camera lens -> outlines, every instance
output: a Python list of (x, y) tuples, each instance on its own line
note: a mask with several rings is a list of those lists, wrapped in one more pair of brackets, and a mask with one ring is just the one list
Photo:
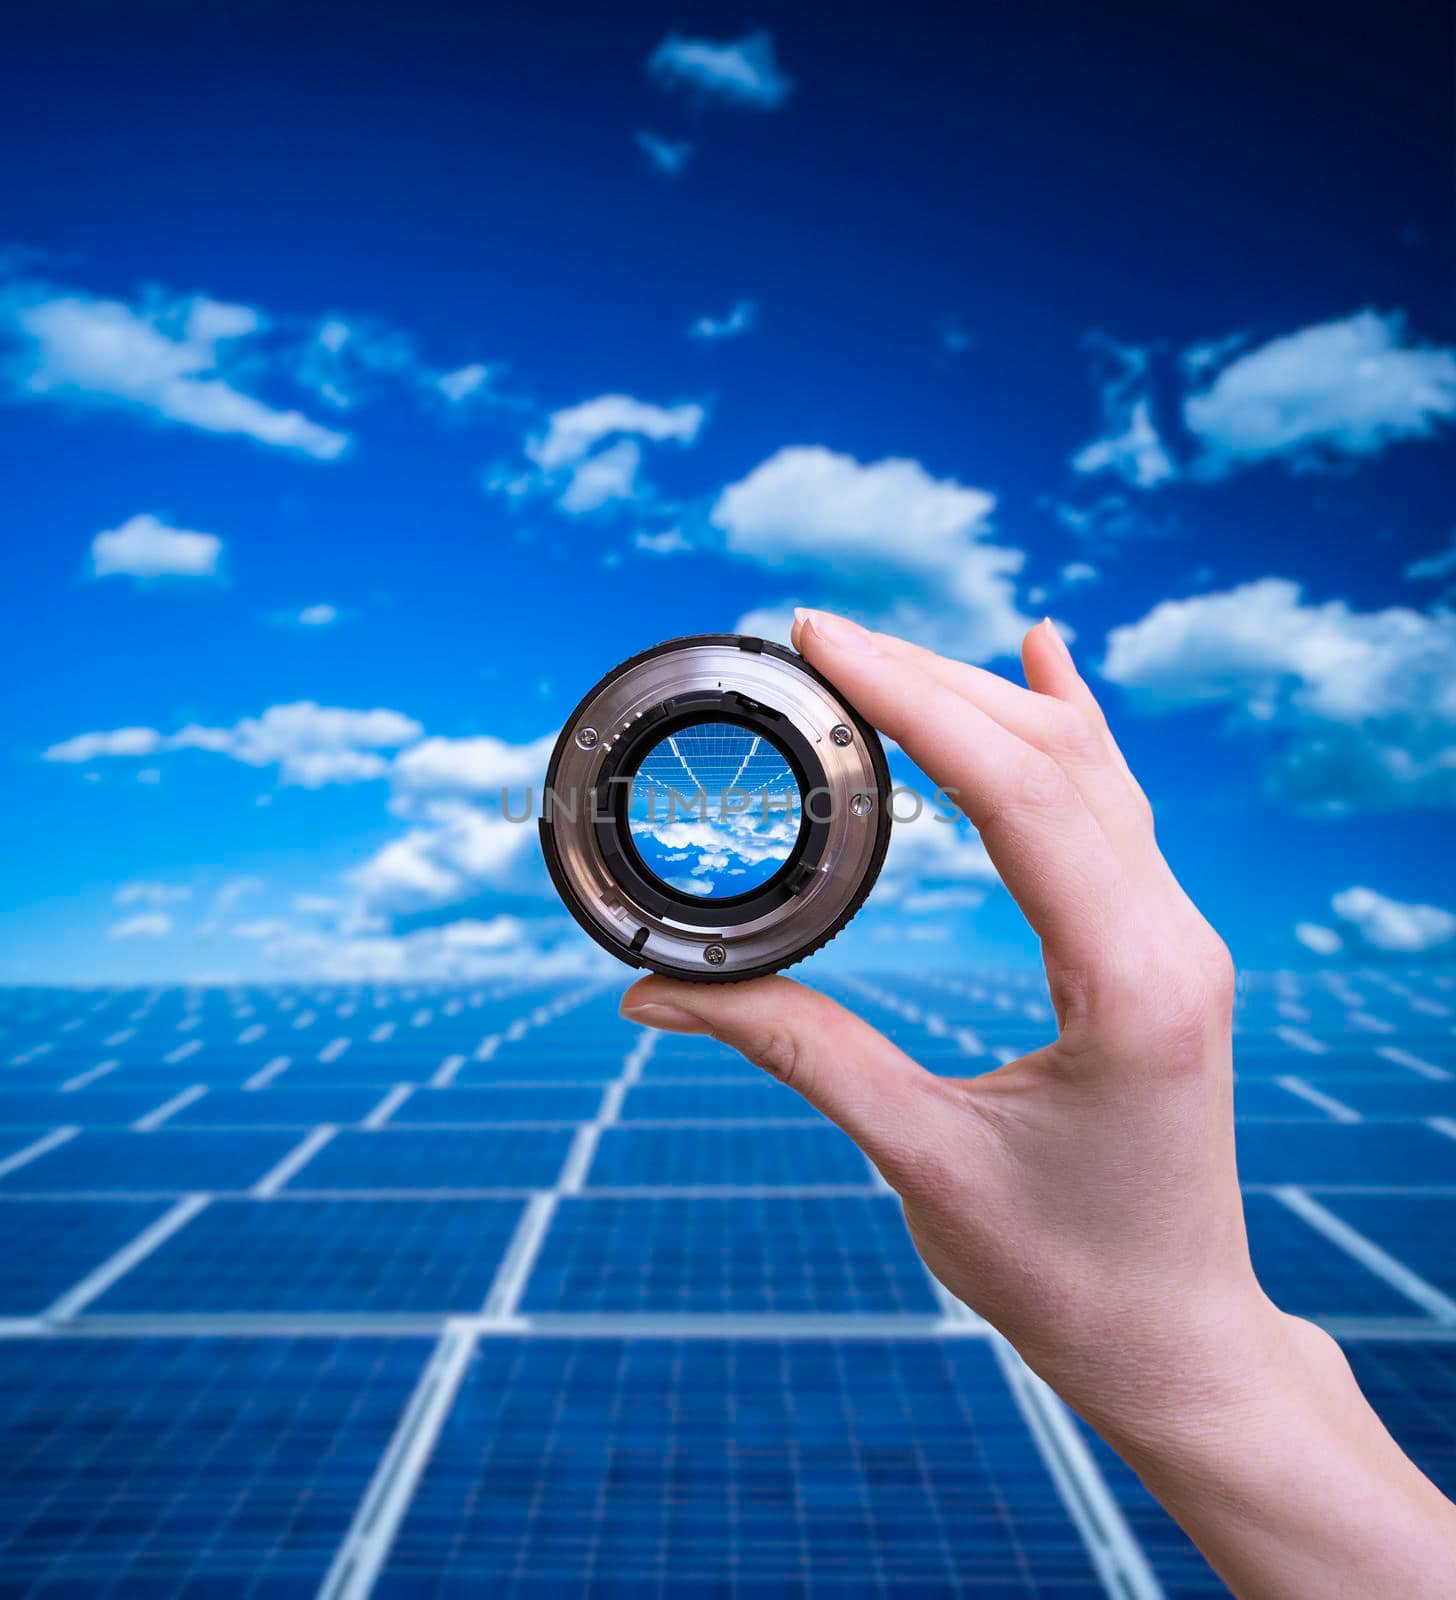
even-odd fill
[(703, 635), (671, 641), (622, 663), (587, 693), (560, 733), (548, 768), (540, 835), (548, 867), (566, 906), (594, 939), (627, 963), (690, 979), (728, 982), (782, 969), (820, 948), (848, 922), (868, 894), (882, 865), (891, 826), (888, 771), (878, 735), (793, 651), (743, 635)]

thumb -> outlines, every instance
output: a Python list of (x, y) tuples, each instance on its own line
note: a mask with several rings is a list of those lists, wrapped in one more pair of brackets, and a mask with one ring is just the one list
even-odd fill
[(916, 1146), (922, 1121), (931, 1112), (927, 1090), (935, 1086), (934, 1078), (867, 1023), (832, 1000), (796, 982), (779, 977), (712, 986), (653, 976), (634, 984), (621, 1001), (622, 1016), (652, 1028), (715, 1037), (791, 1087), (850, 1135), (881, 1169), (898, 1167)]

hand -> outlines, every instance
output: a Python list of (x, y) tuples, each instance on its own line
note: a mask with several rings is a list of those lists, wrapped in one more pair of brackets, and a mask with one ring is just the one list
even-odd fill
[[(961, 1081), (932, 1076), (845, 1008), (785, 978), (711, 987), (650, 976), (627, 992), (623, 1014), (653, 1027), (715, 1035), (793, 1087), (855, 1139), (902, 1198), (912, 1238), (936, 1278), (1011, 1340), (1031, 1366), (1129, 1458), (1242, 1593), (1272, 1596), (1377, 1592), (1330, 1585), (1323, 1566), (1305, 1567), (1301, 1534), (1227, 1533), (1228, 1507), (1207, 1514), (1191, 1501), (1249, 1491), (1237, 1474), (1253, 1428), (1277, 1417), (1282, 1439), (1305, 1437), (1314, 1460), (1297, 1469), (1312, 1486), (1333, 1459), (1318, 1429), (1334, 1406), (1345, 1441), (1379, 1452), (1378, 1480), (1403, 1485), (1408, 1502), (1451, 1508), (1400, 1454), (1358, 1395), (1338, 1348), (1313, 1326), (1280, 1315), (1262, 1293), (1250, 1265), (1235, 1160), (1231, 1057), (1232, 965), (1225, 946), (1182, 891), (1157, 847), (1151, 810), (1068, 651), (1048, 621), (1031, 630), (1022, 645), (1027, 688), (829, 614), (798, 613), (794, 645), (936, 782), (953, 791), (1041, 942), (1060, 1034), (1054, 1042), (994, 1072)], [(1425, 1552), (1434, 1536), (1456, 1564), (1456, 1521), (1402, 1547)], [(1360, 1577), (1331, 1536), (1340, 1584)], [(1399, 1591), (1410, 1596), (1451, 1592), (1414, 1583)], [(1388, 1587), (1397, 1565), (1384, 1564), (1379, 1587)], [(1370, 1494), (1368, 1462), (1357, 1492)]]

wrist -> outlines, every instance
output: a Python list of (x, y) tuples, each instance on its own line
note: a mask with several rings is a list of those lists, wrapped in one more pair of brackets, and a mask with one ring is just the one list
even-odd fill
[(1223, 1438), (1247, 1437), (1250, 1426), (1274, 1411), (1273, 1399), (1303, 1386), (1309, 1365), (1344, 1360), (1335, 1342), (1314, 1325), (1279, 1311), (1251, 1278), (1249, 1284), (1223, 1297), (1206, 1296), (1175, 1317), (1166, 1304), (1122, 1315), (1111, 1324), (1041, 1348), (1034, 1339), (1018, 1346), (1027, 1362), (1124, 1457), (1187, 1459), (1203, 1445), (1217, 1451)]

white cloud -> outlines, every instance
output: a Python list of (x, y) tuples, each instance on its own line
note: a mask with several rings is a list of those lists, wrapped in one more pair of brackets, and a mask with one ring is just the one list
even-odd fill
[(519, 943), (524, 936), (525, 926), (520, 920), (509, 915), (502, 914), (485, 921), (465, 918), (438, 929), (441, 941), (447, 948), (470, 949), (497, 949)]
[(476, 362), (450, 372), (439, 374), (434, 380), (435, 386), (444, 397), (453, 404), (459, 404), (477, 394), (489, 381), (491, 371), (485, 364)]
[(772, 35), (761, 29), (735, 41), (721, 43), (671, 34), (659, 44), (648, 61), (648, 71), (663, 87), (687, 90), (749, 108), (773, 109), (781, 105), (792, 91), (793, 81), (778, 67)]
[(254, 942), (266, 942), (289, 936), (293, 931), (292, 925), (284, 920), (275, 918), (261, 918), (234, 925), (229, 931), (234, 937)]
[(259, 716), (244, 718), (226, 729), (192, 724), (167, 737), (148, 727), (81, 734), (43, 751), (44, 760), (75, 763), (106, 757), (138, 757), (164, 750), (194, 749), (220, 754), (253, 767), (278, 765), (282, 782), (312, 788), (331, 783), (363, 781), (385, 775), (390, 764), (379, 752), (392, 751), (421, 737), (421, 725), (399, 712), (378, 708), (369, 710), (323, 707), (311, 701), (270, 707)]
[(0, 295), (0, 332), (20, 347), (4, 371), (21, 394), (86, 404), (119, 406), (180, 425), (214, 433), (243, 435), (263, 444), (328, 461), (341, 455), (349, 441), (345, 434), (323, 427), (298, 411), (276, 409), (241, 389), (233, 349), (264, 330), (264, 318), (253, 308), (214, 301), (202, 296), (169, 300), (154, 298), (138, 306), (38, 284), (19, 284)]
[(1338, 953), (1343, 947), (1343, 940), (1338, 932), (1326, 926), (1307, 922), (1300, 922), (1295, 925), (1294, 932), (1295, 938), (1303, 945), (1314, 953), (1326, 956)]
[(526, 785), (540, 789), (556, 734), (551, 732), (525, 745), (513, 745), (488, 734), (456, 739), (430, 737), (401, 752), (395, 759), (392, 774), (398, 789), (416, 794), (498, 796), (501, 790)]
[(381, 393), (390, 383), (423, 384), (440, 393), (439, 375), (422, 368), (411, 336), (375, 318), (330, 316), (317, 323), (310, 337), (283, 356), (284, 365), (293, 381), (339, 412), (351, 410)]
[(933, 806), (927, 797), (915, 816), (907, 797), (897, 799), (889, 849), (876, 895), (879, 900), (898, 902), (906, 897), (954, 888), (964, 894), (972, 885), (994, 885), (1001, 881), (978, 835), (963, 819), (945, 820), (944, 809)]
[(635, 500), (638, 493), (638, 473), (642, 458), (641, 447), (632, 439), (623, 439), (574, 465), (570, 470), (570, 477), (558, 500), (561, 509), (569, 514), (577, 515), (597, 510), (612, 502)]
[(687, 551), (692, 547), (679, 528), (675, 527), (657, 532), (637, 531), (632, 538), (634, 547), (647, 553), (657, 555), (670, 555)]
[(1443, 580), (1456, 576), (1456, 533), (1453, 534), (1446, 548), (1427, 557), (1409, 564), (1405, 569), (1405, 577), (1413, 581), (1426, 580)]
[(899, 903), (908, 916), (954, 910), (974, 910), (984, 903), (987, 891), (974, 888), (959, 888), (952, 887), (911, 892)]
[(1065, 584), (1074, 585), (1096, 582), (1100, 576), (1098, 569), (1091, 564), (1083, 561), (1073, 561), (1063, 565), (1060, 571), (1060, 577)]
[(1368, 456), (1400, 439), (1427, 438), (1456, 416), (1456, 350), (1411, 343), (1401, 314), (1366, 311), (1301, 329), (1249, 349), (1244, 335), (1197, 343), (1182, 354), (1171, 382), (1192, 452), (1183, 469), (1174, 459), (1154, 418), (1153, 350), (1120, 345), (1099, 332), (1086, 339), (1105, 371), (1101, 387), (1105, 434), (1072, 457), (1072, 468), (1081, 473), (1113, 473), (1138, 489), (1148, 489), (1186, 475), (1207, 481), (1277, 458), (1298, 469), (1315, 468), (1333, 458)]
[(633, 137), (651, 166), (665, 177), (677, 177), (682, 173), (693, 152), (693, 145), (686, 141), (672, 141), (646, 131), (638, 131)]
[(1307, 604), (1293, 581), (1266, 578), (1226, 591), (1161, 602), (1140, 621), (1110, 631), (1103, 675), (1127, 688), (1135, 703), (1154, 711), (1192, 705), (1224, 704), (1233, 709), (1236, 725), (1273, 736), (1280, 752), (1271, 777), (1275, 790), (1302, 807), (1331, 812), (1366, 806), (1456, 804), (1456, 613), (1395, 607), (1373, 612), (1355, 612), (1343, 601)]
[(1334, 895), (1331, 904), (1337, 916), (1354, 925), (1366, 943), (1384, 952), (1420, 953), (1450, 943), (1456, 936), (1456, 914), (1435, 906), (1397, 901), (1365, 887), (1355, 886)]
[(223, 541), (211, 534), (170, 527), (152, 514), (138, 514), (116, 528), (98, 533), (91, 543), (92, 572), (97, 577), (124, 575), (145, 579), (163, 576), (204, 577), (215, 575)]
[(137, 914), (116, 923), (108, 931), (108, 939), (123, 940), (138, 938), (164, 938), (172, 932), (173, 922), (170, 915), (161, 911), (152, 911)]
[(1071, 460), (1072, 469), (1083, 474), (1113, 473), (1133, 486), (1147, 490), (1178, 475), (1154, 423), (1149, 390), (1153, 351), (1119, 343), (1100, 331), (1089, 334), (1082, 343), (1091, 350), (1100, 381), (1100, 395), (1105, 434), (1076, 453)]
[(545, 494), (553, 495), (564, 512), (575, 517), (628, 503), (655, 500), (655, 492), (642, 476), (643, 450), (640, 442), (693, 444), (707, 415), (695, 402), (662, 407), (624, 394), (605, 394), (549, 414), (545, 427), (527, 438), (524, 449), (533, 466), (521, 472), (500, 463), (483, 477), (484, 488), (518, 503)]
[(162, 735), (156, 730), (144, 727), (127, 727), (114, 730), (80, 734), (52, 746), (43, 752), (43, 760), (64, 763), (81, 763), (104, 757), (136, 757), (150, 755), (164, 746)]
[(694, 441), (705, 418), (704, 408), (692, 402), (663, 407), (622, 394), (606, 394), (551, 413), (546, 433), (527, 442), (527, 454), (539, 466), (548, 471), (580, 461), (600, 442), (614, 435), (638, 436), (657, 442), (672, 440), (688, 445)]
[(1074, 456), (1071, 463), (1074, 470), (1084, 474), (1112, 472), (1138, 488), (1147, 489), (1174, 478), (1176, 469), (1153, 422), (1150, 403), (1145, 397), (1139, 397), (1128, 404), (1118, 423), (1122, 431), (1089, 443)]
[(1184, 421), (1203, 449), (1194, 470), (1211, 477), (1273, 457), (1285, 457), (1305, 465), (1331, 455), (1365, 455), (1377, 452), (1396, 439), (1429, 437), (1438, 424), (1456, 417), (1456, 351), (1409, 344), (1402, 316), (1366, 310), (1343, 319), (1312, 326), (1271, 341), (1228, 362), (1207, 387), (1183, 399)]
[(694, 340), (714, 342), (738, 337), (752, 330), (757, 324), (757, 305), (751, 300), (743, 299), (736, 302), (725, 316), (717, 317), (705, 314), (696, 318), (689, 328), (688, 336)]
[(529, 923), (504, 915), (485, 921), (464, 920), (403, 935), (340, 935), (315, 929), (295, 930), (279, 935), (264, 948), (264, 956), (290, 976), (338, 982), (465, 981), (527, 977), (539, 979), (610, 977), (614, 964), (609, 956), (564, 921)]
[(535, 824), (516, 822), (458, 801), (429, 802), (421, 811), (422, 824), (386, 846), (348, 876), (370, 911), (387, 915), (405, 914), (449, 905), (488, 888), (500, 888), (516, 878), (527, 859), (537, 862)]
[[(817, 446), (785, 447), (721, 493), (709, 514), (732, 552), (766, 567), (812, 576), (818, 595), (806, 603), (839, 605), (868, 615), (877, 625), (977, 660), (1014, 651), (1031, 620), (1017, 610), (1013, 578), (1025, 559), (1020, 551), (983, 542), (995, 497), (982, 490), (931, 476), (918, 461), (892, 458), (868, 464)], [(739, 628), (773, 638), (791, 603), (785, 600), (749, 614)]]
[(119, 906), (141, 904), (159, 907), (188, 900), (192, 894), (191, 886), (144, 881), (129, 881), (118, 886), (113, 896), (114, 903)]
[(322, 627), (332, 625), (338, 618), (338, 610), (333, 604), (319, 603), (305, 607), (298, 612), (296, 620), (299, 624), (309, 627)]

